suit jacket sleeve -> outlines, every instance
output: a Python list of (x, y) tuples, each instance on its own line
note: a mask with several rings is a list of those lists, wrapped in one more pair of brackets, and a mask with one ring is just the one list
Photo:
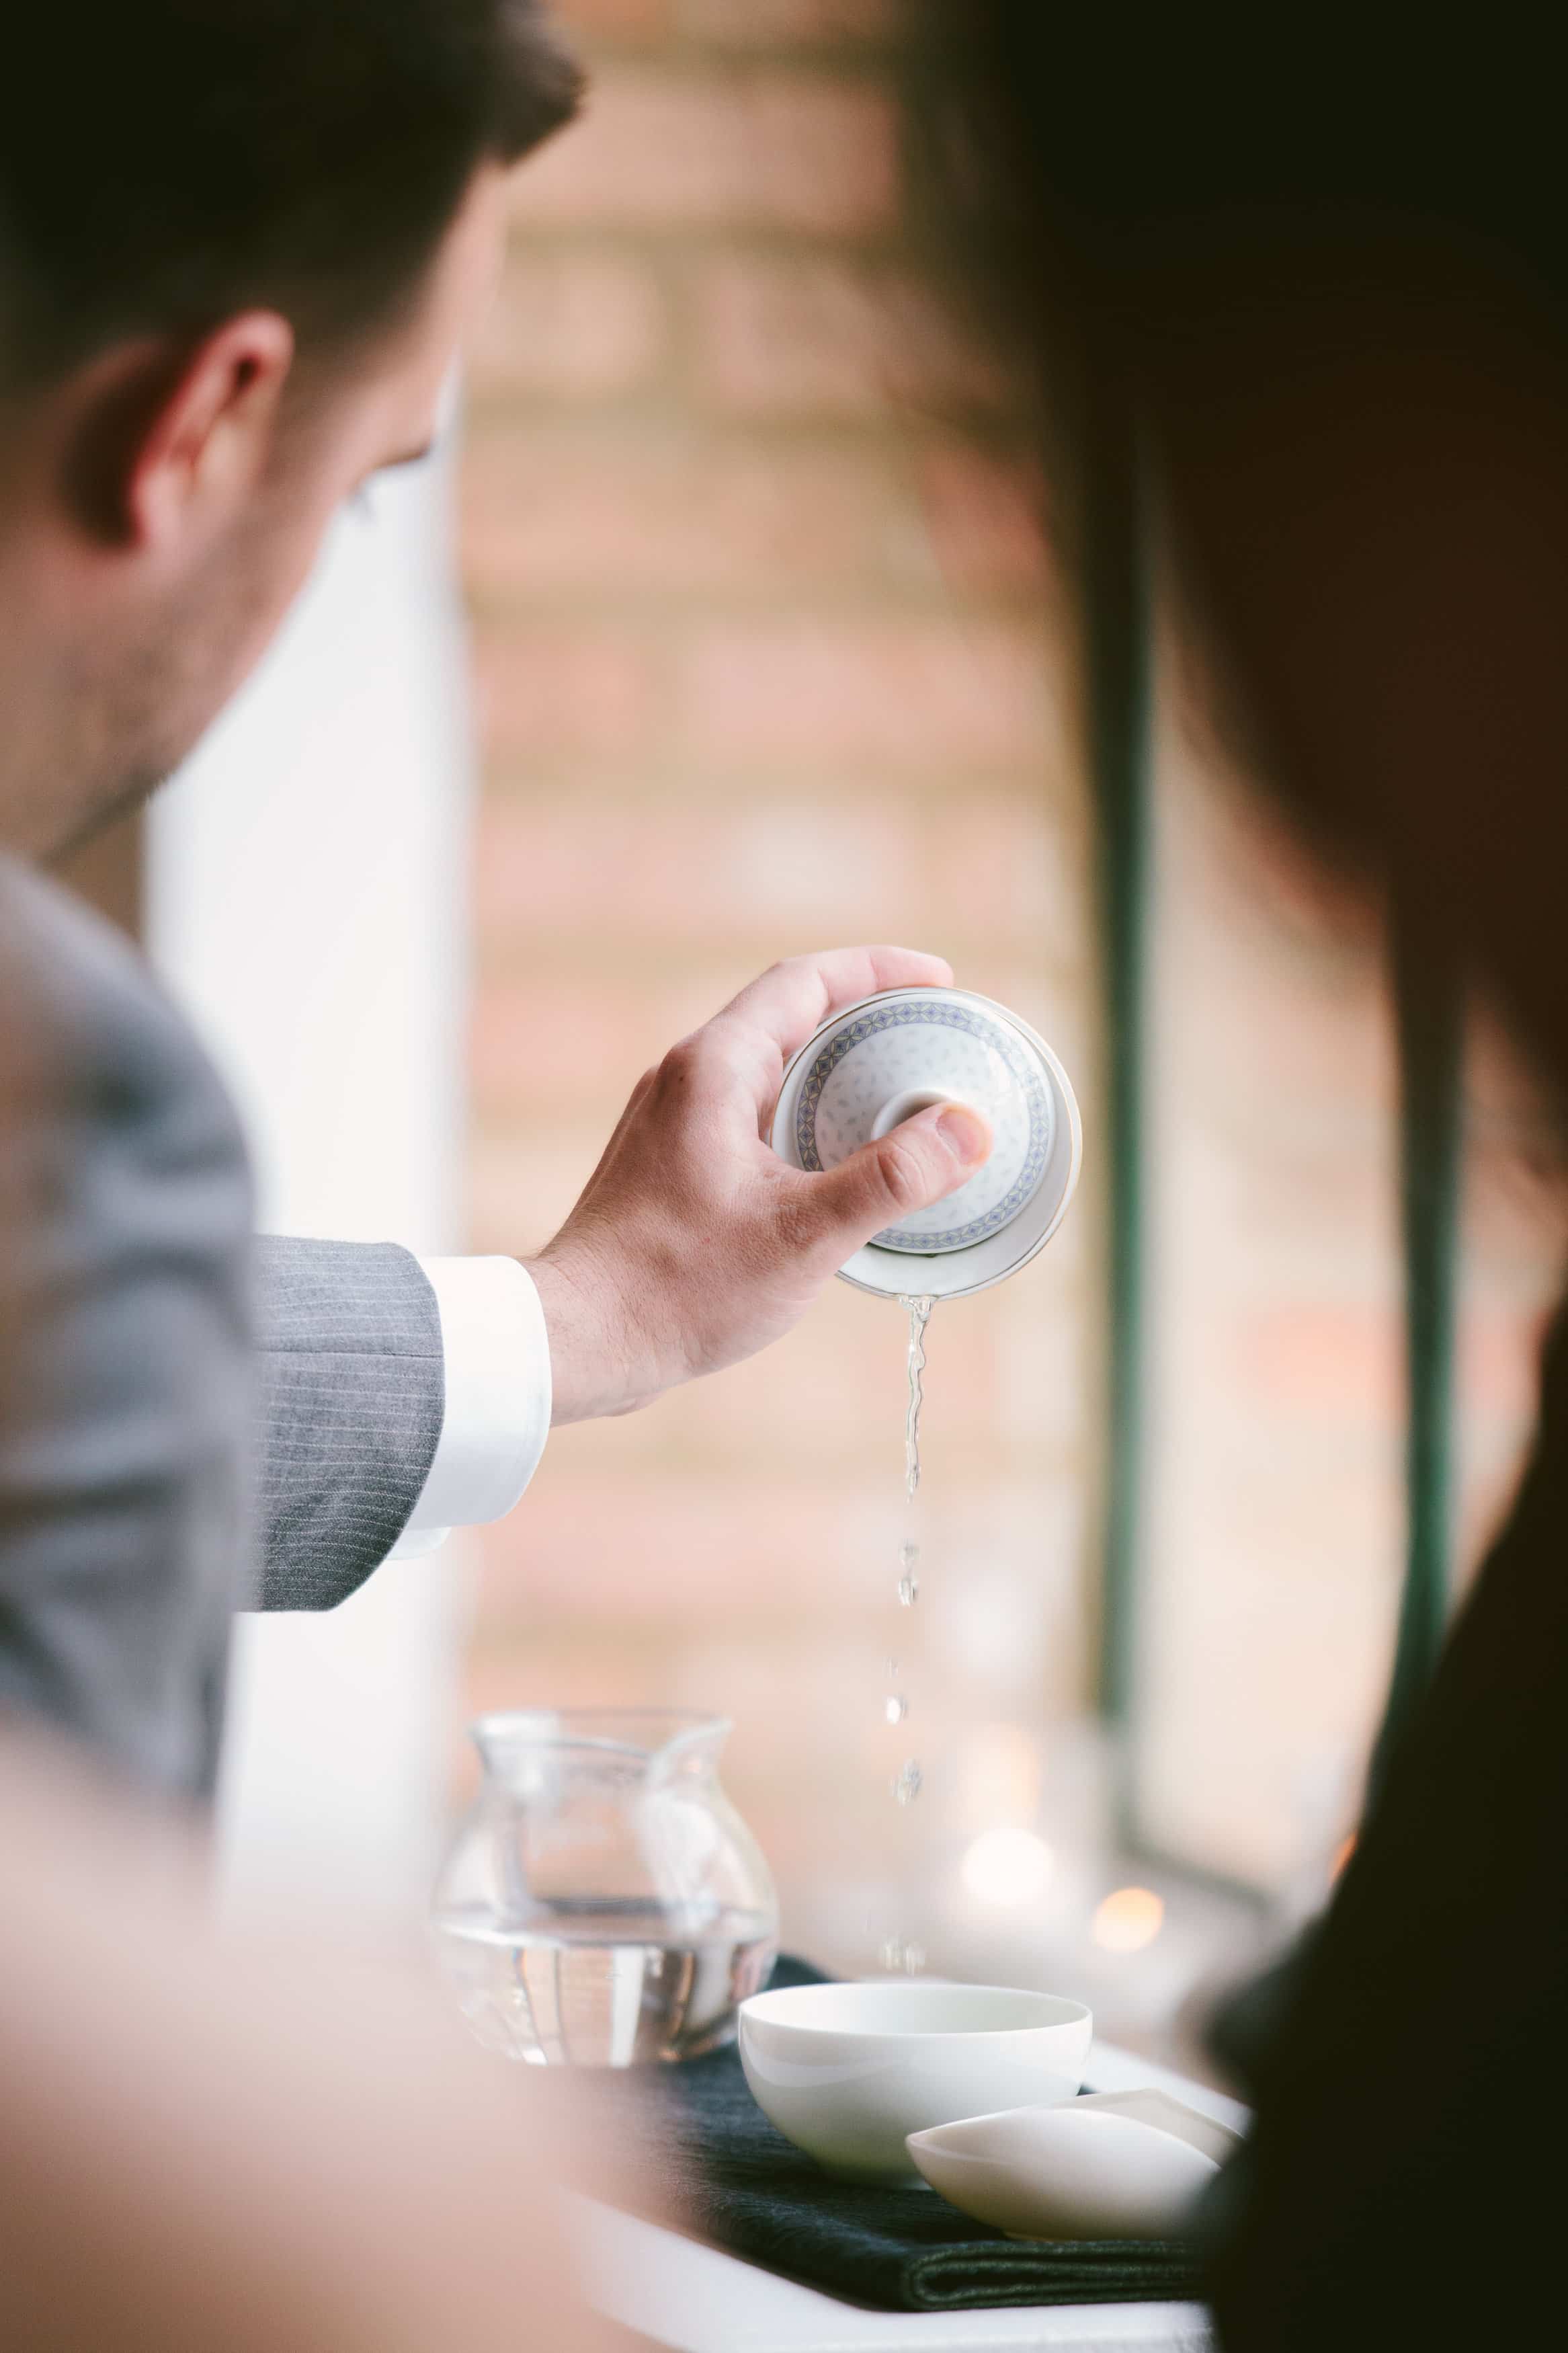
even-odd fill
[(431, 1286), (413, 1256), (398, 1246), (274, 1238), (258, 1244), (256, 1294), (261, 1414), (258, 1492), (260, 1521), (260, 1604), (269, 1610), (331, 1608), (359, 1587), (396, 1543), (420, 1494), (440, 1437), (446, 1397), (440, 1313)]
[(246, 1462), (251, 1409), (247, 1281), (252, 1203), (243, 1142), (221, 1083), (127, 943), (66, 894), (0, 861), (0, 1706), (52, 1721), (90, 1746), (118, 1774), (163, 1792), (201, 1792), (213, 1777), (228, 1631), (246, 1560)]

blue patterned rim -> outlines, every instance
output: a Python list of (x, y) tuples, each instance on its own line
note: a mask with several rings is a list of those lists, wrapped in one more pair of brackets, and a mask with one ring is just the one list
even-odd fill
[(847, 1054), (874, 1033), (912, 1024), (934, 1024), (966, 1031), (999, 1052), (1025, 1092), (1030, 1137), (1023, 1166), (1010, 1190), (984, 1216), (942, 1234), (920, 1235), (889, 1229), (875, 1237), (873, 1246), (921, 1255), (934, 1255), (976, 1243), (1012, 1221), (1037, 1190), (1045, 1168), (1050, 1124), (1048, 1099), (1037, 1068), (1000, 1023), (955, 1004), (916, 1001), (879, 1008), (862, 1014), (833, 1036), (814, 1059), (800, 1092), (795, 1113), (795, 1141), (802, 1167), (816, 1174), (823, 1168), (816, 1140), (816, 1114), (826, 1082)]

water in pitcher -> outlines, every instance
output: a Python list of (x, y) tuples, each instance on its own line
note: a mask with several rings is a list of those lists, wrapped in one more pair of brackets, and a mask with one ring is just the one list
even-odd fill
[(670, 1942), (668, 1915), (629, 1906), (596, 1920), (582, 1919), (534, 1934), (504, 1927), (478, 1910), (447, 1912), (434, 1922), (441, 1965), (471, 2028), (487, 2047), (526, 2064), (611, 2067), (695, 2057), (731, 2037), (737, 2004), (760, 1989), (777, 1943), (773, 1921), (739, 1911), (721, 1915), (701, 1936), (683, 1945)]

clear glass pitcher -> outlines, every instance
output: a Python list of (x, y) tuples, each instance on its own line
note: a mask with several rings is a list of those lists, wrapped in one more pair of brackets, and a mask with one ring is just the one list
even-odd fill
[(433, 1917), (442, 1964), (468, 2020), (485, 2045), (528, 2063), (612, 2066), (696, 2056), (731, 2037), (737, 2004), (763, 1983), (776, 1950), (777, 1905), (771, 1876), (758, 1847), (718, 1783), (718, 1757), (731, 1727), (727, 1720), (668, 1710), (528, 1711), (486, 1715), (469, 1728), (485, 1770), (480, 1795), (458, 1831), (437, 1885)]

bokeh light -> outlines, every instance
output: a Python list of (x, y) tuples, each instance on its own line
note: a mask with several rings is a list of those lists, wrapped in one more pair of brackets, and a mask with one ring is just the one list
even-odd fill
[(1115, 1891), (1105, 1896), (1095, 1912), (1091, 1932), (1096, 1944), (1108, 1952), (1129, 1955), (1149, 1945), (1159, 1935), (1163, 1922), (1164, 1903), (1152, 1890), (1131, 1885)]
[(1055, 1868), (1055, 1855), (1047, 1841), (1032, 1831), (1017, 1827), (998, 1826), (978, 1835), (968, 1847), (960, 1871), (966, 1892), (984, 1903), (1003, 1907), (1017, 1907), (1037, 1899), (1050, 1883)]

